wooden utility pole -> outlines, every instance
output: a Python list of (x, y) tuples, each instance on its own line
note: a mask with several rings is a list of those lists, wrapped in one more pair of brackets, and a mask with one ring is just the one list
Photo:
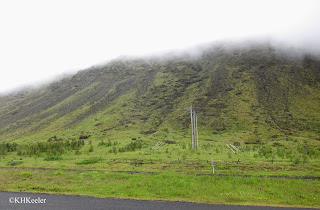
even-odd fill
[(195, 124), (196, 130), (195, 134), (196, 138), (195, 143), (196, 147), (195, 145), (195, 149), (198, 149), (198, 134), (197, 121), (197, 117), (198, 119), (197, 115), (195, 115), (195, 119), (196, 123)]
[(191, 123), (191, 128), (192, 144), (192, 149), (197, 149), (198, 147), (198, 134), (197, 121), (197, 117), (196, 113), (193, 109), (191, 105), (190, 109)]
[(212, 157), (211, 159), (211, 163), (213, 170), (213, 175), (214, 173), (214, 162)]
[(194, 128), (193, 130), (194, 126), (193, 123), (194, 125), (193, 120), (193, 110), (191, 105), (190, 109), (191, 119), (191, 129), (192, 143), (192, 149), (194, 149), (194, 137), (193, 132), (194, 134)]

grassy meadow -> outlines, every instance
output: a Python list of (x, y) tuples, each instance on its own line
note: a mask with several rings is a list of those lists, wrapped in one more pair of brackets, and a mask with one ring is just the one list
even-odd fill
[[(278, 137), (275, 145), (273, 141), (265, 144), (247, 144), (242, 141), (237, 147), (241, 151), (234, 154), (225, 144), (237, 144), (228, 139), (235, 139), (238, 134), (219, 134), (209, 140), (209, 136), (200, 136), (198, 150), (190, 149), (190, 138), (187, 133), (174, 133), (166, 132), (142, 135), (134, 130), (118, 131), (110, 131), (119, 135), (111, 136), (84, 132), (80, 132), (75, 139), (72, 134), (69, 140), (54, 136), (44, 141), (33, 142), (15, 141), (0, 144), (8, 151), (1, 153), (0, 166), (1, 190), (86, 195), (102, 197), (113, 197), (158, 200), (173, 200), (197, 202), (252, 205), (320, 207), (320, 177), (319, 160), (320, 155), (316, 145), (309, 145), (308, 150), (302, 148), (303, 140), (298, 143), (294, 137)], [(158, 142), (161, 135), (172, 141), (161, 140), (165, 144), (155, 151), (151, 148)], [(212, 176), (211, 158), (213, 158), (216, 173)]]

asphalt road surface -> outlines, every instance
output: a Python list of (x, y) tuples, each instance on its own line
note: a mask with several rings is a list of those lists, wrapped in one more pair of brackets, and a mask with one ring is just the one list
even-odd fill
[(6, 192), (0, 191), (0, 210), (9, 210), (14, 209), (29, 210), (44, 210), (48, 209), (50, 210), (54, 209), (65, 210), (95, 210), (101, 209), (124, 210), (128, 209), (147, 210), (167, 210), (171, 209), (178, 210), (195, 210), (199, 209), (222, 210), (294, 210), (301, 210), (304, 208), (289, 208), (273, 207), (241, 206), (225, 205), (203, 204), (185, 202), (153, 201), (123, 199), (105, 198), (100, 198), (81, 196), (57, 195), (33, 193), (15, 192)]

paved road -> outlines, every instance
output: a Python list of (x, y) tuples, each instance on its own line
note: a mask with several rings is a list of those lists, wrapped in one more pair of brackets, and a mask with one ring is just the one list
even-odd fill
[[(290, 210), (301, 210), (304, 208), (292, 208), (270, 207), (239, 206), (222, 205), (204, 204), (181, 202), (152, 201), (123, 199), (105, 198), (98, 198), (82, 196), (55, 195), (47, 194), (32, 193), (10, 192), (6, 192), (0, 191), (0, 209), (3, 210), (19, 209), (24, 210), (51, 210), (55, 209), (64, 210), (95, 210), (101, 209), (124, 210), (128, 209), (137, 210), (167, 210), (171, 209), (178, 210), (195, 210), (199, 209), (222, 210)], [(24, 203), (13, 203), (15, 202), (26, 202)], [(36, 203), (30, 203), (32, 202), (38, 202)]]

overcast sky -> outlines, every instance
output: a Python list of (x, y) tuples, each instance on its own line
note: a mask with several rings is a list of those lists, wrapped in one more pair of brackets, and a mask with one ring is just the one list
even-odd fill
[(299, 1), (272, 0), (262, 1), (253, 0), (227, 1), (175, 0), (142, 1), (138, 0), (124, 1), (119, 0), (109, 1), (54, 0), (50, 1), (36, 0), (0, 0), (0, 93), (28, 84), (37, 84), (64, 72), (70, 72), (82, 69), (122, 55), (141, 55), (166, 51), (172, 49), (182, 49), (199, 44), (217, 40), (262, 37), (279, 40), (288, 44), (296, 46), (306, 46), (307, 48), (320, 49), (320, 1), (305, 0)]

